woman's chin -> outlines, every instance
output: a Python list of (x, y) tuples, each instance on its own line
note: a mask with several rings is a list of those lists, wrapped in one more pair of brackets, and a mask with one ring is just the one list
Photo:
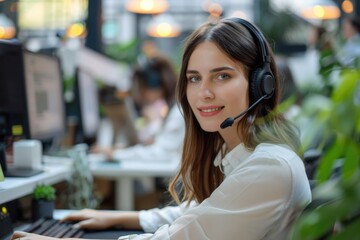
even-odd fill
[(216, 132), (220, 130), (220, 124), (201, 124), (201, 127), (204, 131), (209, 132)]

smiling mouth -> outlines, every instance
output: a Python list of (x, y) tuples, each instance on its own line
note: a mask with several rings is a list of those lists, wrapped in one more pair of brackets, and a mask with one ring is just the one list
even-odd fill
[(217, 107), (215, 108), (204, 109), (200, 109), (199, 108), (200, 112), (209, 113), (219, 111), (223, 109), (225, 107)]

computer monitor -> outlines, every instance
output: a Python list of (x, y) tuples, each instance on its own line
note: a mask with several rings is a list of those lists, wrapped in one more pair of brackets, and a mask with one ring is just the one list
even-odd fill
[(22, 44), (18, 42), (0, 41), (0, 114), (2, 125), (0, 133), (3, 139), (10, 136), (20, 136), (21, 138), (36, 139), (43, 141), (51, 140), (66, 132), (65, 115), (65, 105), (63, 93), (63, 84), (60, 63), (57, 57), (43, 54), (30, 52), (23, 49)]
[(4, 142), (11, 146), (11, 142), (18, 139), (29, 137), (29, 130), (27, 122), (27, 110), (25, 102), (25, 89), (23, 56), (22, 58), (23, 50), (21, 42), (14, 41), (0, 40), (0, 115), (0, 142)]
[(92, 74), (81, 68), (77, 68), (75, 76), (75, 88), (74, 88), (76, 111), (77, 122), (78, 124), (75, 142), (78, 143), (88, 143), (94, 140), (97, 134), (101, 119), (100, 118), (98, 92), (98, 87), (96, 82), (96, 78)]
[[(46, 151), (48, 144), (59, 138), (66, 132), (65, 117), (65, 104), (63, 96), (63, 81), (61, 76), (60, 65), (59, 61), (57, 57), (38, 53), (34, 53), (24, 50), (21, 42), (15, 41), (0, 41), (0, 143), (5, 144), (6, 152), (12, 154), (12, 143), (20, 139), (36, 139), (44, 142), (44, 151)], [(39, 171), (26, 171), (23, 173), (18, 173), (22, 176), (33, 175)], [(9, 170), (4, 174), (9, 177)]]
[(66, 133), (65, 103), (63, 93), (63, 82), (60, 64), (58, 57), (43, 54), (24, 51), (23, 55), (24, 59), (24, 71), (25, 79), (26, 101), (28, 113), (29, 134), (29, 138), (44, 141), (53, 140)]

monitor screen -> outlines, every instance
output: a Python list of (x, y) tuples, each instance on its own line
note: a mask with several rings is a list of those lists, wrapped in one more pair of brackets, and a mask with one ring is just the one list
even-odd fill
[(23, 138), (28, 137), (28, 128), (26, 118), (26, 107), (24, 103), (25, 90), (24, 85), (23, 61), (22, 54), (23, 51), (22, 44), (19, 42), (0, 40), (0, 135), (1, 137), (0, 141), (9, 139), (14, 137)]
[(98, 89), (95, 77), (90, 73), (78, 67), (76, 71), (75, 88), (75, 96), (77, 104), (77, 108), (78, 122), (80, 128), (81, 134), (83, 139), (77, 139), (81, 142), (84, 142), (86, 138), (94, 138), (96, 135), (99, 127), (100, 121), (99, 105), (98, 94)]
[(63, 84), (60, 63), (57, 57), (43, 54), (24, 51), (24, 68), (26, 100), (30, 133), (30, 139), (46, 140), (50, 140), (65, 133), (66, 129), (65, 118), (65, 104), (63, 94)]

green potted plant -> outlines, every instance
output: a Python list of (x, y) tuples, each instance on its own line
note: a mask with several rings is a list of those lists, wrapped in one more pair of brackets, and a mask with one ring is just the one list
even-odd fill
[(32, 197), (32, 214), (33, 220), (36, 220), (40, 218), (52, 218), (55, 204), (55, 200), (56, 196), (55, 194), (55, 190), (53, 186), (44, 184), (41, 184), (36, 186), (33, 192)]

